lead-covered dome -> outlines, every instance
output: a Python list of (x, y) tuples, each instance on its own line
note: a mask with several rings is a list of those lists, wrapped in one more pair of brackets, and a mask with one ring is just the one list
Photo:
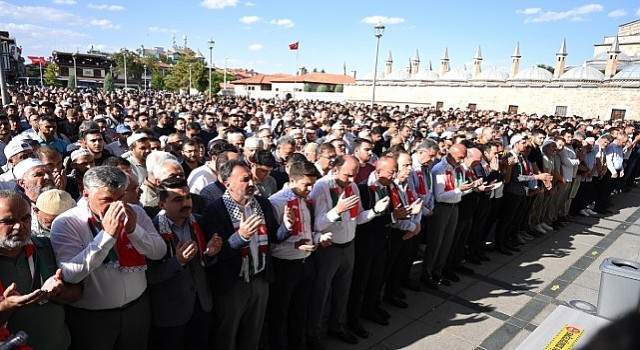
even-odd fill
[(531, 67), (523, 70), (517, 73), (511, 80), (515, 81), (538, 82), (550, 82), (553, 78), (553, 74), (549, 71), (545, 69), (535, 66)]
[(444, 74), (440, 79), (440, 81), (459, 82), (464, 82), (468, 81), (471, 77), (471, 73), (470, 73), (463, 69), (457, 68), (459, 69), (454, 69)]
[(432, 70), (426, 70), (424, 71), (423, 71), (413, 75), (410, 79), (410, 80), (419, 81), (434, 81), (439, 79), (439, 74), (436, 72)]
[(635, 64), (627, 67), (622, 70), (613, 76), (610, 80), (613, 81), (640, 81), (640, 64)]
[(496, 67), (493, 67), (480, 73), (475, 77), (470, 80), (477, 81), (500, 82), (505, 82), (509, 77), (508, 73)]
[(582, 65), (583, 66), (573, 68), (564, 73), (558, 80), (561, 81), (568, 81), (591, 82), (600, 82), (604, 80), (605, 76), (602, 72), (590, 66)]

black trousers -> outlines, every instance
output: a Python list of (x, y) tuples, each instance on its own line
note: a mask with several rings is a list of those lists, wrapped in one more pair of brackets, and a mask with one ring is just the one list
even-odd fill
[(299, 349), (303, 347), (307, 318), (307, 310), (309, 298), (314, 281), (316, 268), (313, 254), (303, 260), (289, 260), (273, 258), (275, 281), (270, 285), (270, 289), (267, 314), (268, 314), (269, 348), (274, 349)]
[(609, 198), (613, 187), (613, 182), (611, 177), (612, 173), (608, 170), (603, 176), (603, 177), (595, 182), (596, 190), (597, 194), (596, 194), (594, 210), (598, 212), (603, 212), (607, 211)]
[(67, 323), (71, 334), (72, 342), (71, 349), (78, 350), (90, 349), (95, 350), (114, 350), (147, 349), (151, 322), (151, 315), (149, 298), (146, 292), (126, 307), (120, 309), (100, 310), (92, 310), (70, 307), (66, 308)]
[(403, 240), (402, 237), (405, 234), (401, 231), (393, 229), (389, 239), (389, 249), (385, 267), (385, 296), (394, 297), (400, 291), (401, 277), (403, 271), (407, 264), (412, 258), (410, 255), (411, 240)]
[(188, 350), (192, 349), (197, 350), (204, 350), (209, 348), (209, 338), (211, 323), (212, 321), (210, 312), (204, 312), (196, 295), (196, 300), (192, 316), (186, 324), (178, 327), (160, 327), (152, 326), (151, 331), (151, 336), (149, 342), (150, 348), (154, 349), (171, 350)]
[(524, 206), (526, 196), (521, 196), (506, 192), (505, 192), (502, 199), (502, 208), (499, 221), (496, 230), (496, 235), (494, 243), (494, 247), (500, 247), (505, 245), (510, 237), (514, 234), (517, 227), (517, 218)]
[[(380, 295), (385, 276), (385, 263), (387, 259), (388, 239), (386, 235), (376, 232), (372, 232), (362, 233), (356, 232), (355, 253), (353, 272), (347, 307), (347, 322), (354, 322), (358, 320), (362, 309), (368, 309), (380, 305)], [(373, 238), (378, 242), (370, 242)], [(373, 235), (378, 235), (378, 237), (370, 237)]]

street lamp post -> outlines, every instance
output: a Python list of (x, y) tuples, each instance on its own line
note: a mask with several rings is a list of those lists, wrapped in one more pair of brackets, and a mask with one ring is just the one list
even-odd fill
[(193, 64), (189, 63), (189, 89), (188, 93), (189, 97), (191, 95), (192, 83), (192, 65)]
[(226, 92), (227, 86), (227, 63), (228, 57), (225, 57), (224, 75), (223, 82), (224, 80), (224, 84), (223, 84), (225, 92)]
[(124, 85), (125, 91), (128, 87), (127, 72), (127, 50), (125, 47), (123, 50), (124, 68)]
[(74, 87), (77, 88), (77, 68), (76, 63), (77, 53), (73, 53), (72, 56), (74, 67), (74, 75), (73, 73), (74, 79)]
[(215, 42), (211, 37), (209, 41), (208, 40), (210, 54), (209, 61), (209, 90), (208, 95), (209, 93), (209, 98), (211, 98), (212, 88), (212, 69), (213, 65), (212, 60), (212, 53)]
[(145, 63), (143, 67), (144, 69), (144, 77), (143, 82), (144, 80), (144, 90), (148, 89), (147, 88), (147, 66)]
[(380, 22), (374, 27), (374, 35), (377, 39), (376, 47), (375, 60), (374, 72), (372, 86), (371, 112), (373, 116), (373, 111), (375, 100), (375, 95), (377, 75), (378, 63), (380, 40), (385, 30), (385, 26)]

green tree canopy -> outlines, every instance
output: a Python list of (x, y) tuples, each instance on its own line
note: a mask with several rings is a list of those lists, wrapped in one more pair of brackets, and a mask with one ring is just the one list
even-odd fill
[(68, 80), (67, 83), (67, 88), (71, 89), (75, 89), (76, 87), (76, 79), (75, 75), (70, 75)]
[[(195, 57), (193, 51), (189, 50), (186, 50), (166, 77), (165, 83), (165, 87), (170, 90), (176, 91), (181, 89), (184, 90), (188, 90), (191, 80), (191, 87), (200, 91), (204, 91), (208, 89), (208, 71), (203, 62)], [(216, 87), (212, 83), (212, 89), (217, 92)]]
[(44, 81), (47, 86), (60, 86), (62, 85), (58, 79), (59, 69), (58, 65), (54, 63), (49, 63), (46, 67), (43, 72), (43, 77)]
[(104, 80), (103, 85), (103, 91), (107, 92), (111, 92), (115, 90), (114, 82), (111, 73), (107, 73)]

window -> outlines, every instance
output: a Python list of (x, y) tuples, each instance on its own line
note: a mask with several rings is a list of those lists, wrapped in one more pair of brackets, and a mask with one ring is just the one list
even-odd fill
[(509, 105), (508, 109), (508, 113), (511, 114), (517, 114), (518, 112), (518, 106), (516, 105)]
[(468, 106), (469, 111), (476, 111), (477, 105), (478, 104), (473, 103), (469, 103)]
[(567, 106), (556, 106), (555, 113), (556, 116), (565, 117), (566, 117), (567, 113)]
[(612, 109), (611, 115), (611, 119), (614, 120), (623, 120), (626, 112), (626, 110), (622, 109)]
[(60, 67), (60, 76), (68, 76), (70, 75), (69, 68), (67, 67)]

